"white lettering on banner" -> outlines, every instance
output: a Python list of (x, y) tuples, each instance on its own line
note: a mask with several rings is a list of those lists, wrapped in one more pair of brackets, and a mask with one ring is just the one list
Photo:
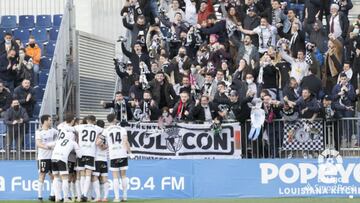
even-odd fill
[[(30, 192), (31, 191), (37, 191), (39, 186), (39, 181), (37, 180), (23, 180), (21, 176), (16, 176), (11, 179), (11, 190), (12, 192), (16, 192), (17, 190)], [(45, 180), (44, 183), (44, 189), (48, 191), (50, 190), (50, 182), (47, 180)]]
[(6, 182), (5, 184), (5, 178), (2, 176), (0, 176), (0, 191), (5, 191), (6, 189), (6, 184), (5, 186)]
[(166, 186), (170, 186), (171, 184), (171, 190), (184, 190), (185, 185), (184, 182), (185, 182), (184, 177), (180, 177), (178, 181), (176, 178), (177, 177), (163, 177), (161, 181), (161, 189), (164, 190)]
[(138, 124), (130, 123), (130, 127), (127, 127), (128, 133), (128, 139), (133, 153), (137, 159), (213, 159), (217, 158), (226, 159), (241, 159), (241, 153), (240, 144), (236, 149), (236, 143), (240, 143), (240, 123), (231, 123), (223, 124), (221, 133), (214, 135), (213, 131), (211, 128), (210, 124), (187, 124), (181, 123), (166, 129), (159, 129), (157, 124), (147, 123)]
[(279, 178), (283, 183), (287, 184), (291, 184), (295, 183), (299, 181), (302, 184), (308, 184), (310, 180), (317, 178), (317, 183), (330, 184), (336, 184), (340, 183), (345, 184), (349, 184), (351, 175), (352, 175), (356, 182), (360, 183), (360, 164), (350, 163), (345, 166), (343, 163), (342, 159), (338, 152), (334, 150), (325, 150), (319, 157), (318, 161), (318, 165), (310, 163), (302, 163), (296, 164), (288, 163), (278, 166), (272, 163), (260, 163), (261, 181), (262, 184), (269, 184), (270, 181)]
[[(185, 177), (181, 176), (182, 177), (162, 177), (160, 181), (160, 182), (159, 182), (155, 181), (154, 177), (149, 177), (146, 179), (142, 179), (139, 177), (133, 177), (127, 178), (128, 185), (127, 189), (132, 191), (143, 190), (149, 190), (153, 191), (156, 187), (160, 187), (155, 183), (160, 183), (161, 185), (162, 190), (181, 191), (185, 190)], [(109, 179), (109, 191), (113, 190), (113, 180)], [(120, 178), (119, 182), (121, 186), (122, 181)], [(119, 189), (122, 190), (122, 188)]]

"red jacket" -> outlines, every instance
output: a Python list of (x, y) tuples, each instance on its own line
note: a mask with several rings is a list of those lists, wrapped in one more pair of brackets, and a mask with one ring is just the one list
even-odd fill
[(207, 5), (207, 7), (205, 11), (203, 12), (199, 11), (198, 16), (198, 24), (201, 24), (204, 20), (205, 22), (210, 14), (214, 13), (214, 8), (212, 2), (212, 0), (208, 0)]

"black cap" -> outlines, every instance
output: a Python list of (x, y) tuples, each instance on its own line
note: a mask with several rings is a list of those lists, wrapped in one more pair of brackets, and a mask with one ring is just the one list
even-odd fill
[(324, 98), (324, 100), (328, 101), (332, 100), (330, 96), (329, 95), (325, 95)]
[(126, 65), (128, 66), (132, 66), (132, 62), (129, 60)]

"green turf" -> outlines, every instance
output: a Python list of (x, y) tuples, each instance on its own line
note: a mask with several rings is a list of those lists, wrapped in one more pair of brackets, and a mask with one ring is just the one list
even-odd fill
[[(156, 199), (148, 200), (128, 200), (129, 203), (142, 203), (140, 202), (147, 203), (351, 203), (360, 202), (360, 200), (358, 199), (342, 199), (322, 198), (324, 199), (316, 198), (276, 198), (272, 199), (208, 199), (194, 200), (186, 199), (182, 200), (164, 199), (160, 200)], [(39, 201), (0, 201), (0, 203), (4, 202), (17, 203), (35, 203)], [(45, 201), (43, 202), (45, 203), (49, 203), (51, 202)]]

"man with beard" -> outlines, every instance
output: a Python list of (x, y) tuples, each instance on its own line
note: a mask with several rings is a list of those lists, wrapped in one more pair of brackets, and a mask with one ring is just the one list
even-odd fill
[(149, 90), (153, 93), (152, 97), (158, 105), (159, 109), (161, 109), (164, 107), (170, 107), (170, 109), (173, 105), (173, 101), (177, 99), (177, 96), (173, 88), (165, 78), (165, 76), (164, 72), (160, 71), (156, 73), (155, 78), (155, 79), (150, 82), (149, 83)]
[[(242, 24), (244, 29), (248, 30), (252, 30), (259, 26), (260, 22), (260, 17), (256, 15), (258, 11), (255, 6), (251, 6), (253, 7), (249, 7), (243, 14), (241, 19), (243, 19)], [(251, 35), (252, 42), (253, 42), (256, 47), (259, 47), (258, 39), (258, 35)]]
[(131, 47), (132, 47), (137, 43), (140, 38), (141, 41), (141, 37), (139, 36), (143, 36), (144, 41), (140, 43), (142, 43), (146, 48), (146, 44), (145, 37), (146, 35), (148, 30), (148, 26), (146, 25), (146, 21), (144, 16), (142, 15), (138, 17), (135, 24), (129, 24), (126, 19), (127, 13), (124, 13), (123, 22), (124, 27), (125, 27), (131, 31)]
[(236, 61), (236, 64), (239, 64), (240, 60), (241, 59), (245, 59), (248, 65), (249, 64), (250, 64), (252, 60), (257, 61), (259, 61), (259, 53), (257, 48), (253, 43), (250, 35), (245, 35), (243, 42), (239, 44), (238, 53)]
[(121, 91), (117, 91), (115, 94), (115, 100), (112, 101), (107, 103), (105, 101), (101, 101), (100, 103), (105, 109), (109, 108), (113, 108), (116, 116), (116, 119), (123, 124), (124, 124), (129, 121), (132, 120), (133, 116), (130, 106), (130, 105), (126, 99), (125, 99), (123, 94)]
[(310, 90), (305, 88), (305, 89), (302, 90), (302, 94), (300, 98), (294, 102), (290, 101), (291, 100), (284, 99), (284, 101), (288, 103), (290, 108), (294, 108), (296, 105), (298, 112), (299, 110), (299, 118), (307, 119), (311, 119), (314, 120), (317, 116), (320, 110), (320, 105), (316, 99), (311, 93)]
[(197, 99), (196, 104), (194, 108), (193, 108), (190, 113), (192, 115), (190, 116), (192, 121), (211, 122), (217, 117), (219, 116), (218, 113), (218, 109), (216, 105), (209, 101), (209, 98), (206, 96), (201, 96), (200, 101), (198, 100)]
[(14, 97), (18, 99), (20, 103), (21, 106), (26, 109), (28, 115), (31, 119), (33, 117), (33, 113), (34, 109), (36, 103), (35, 92), (34, 88), (30, 86), (30, 80), (26, 79), (25, 78), (22, 82), (22, 84), (16, 88), (15, 87), (14, 93)]
[(181, 92), (187, 91), (185, 92), (191, 93), (191, 88), (190, 81), (188, 76), (183, 76), (182, 78), (182, 82), (178, 84), (175, 85), (174, 88), (175, 91), (178, 96)]

